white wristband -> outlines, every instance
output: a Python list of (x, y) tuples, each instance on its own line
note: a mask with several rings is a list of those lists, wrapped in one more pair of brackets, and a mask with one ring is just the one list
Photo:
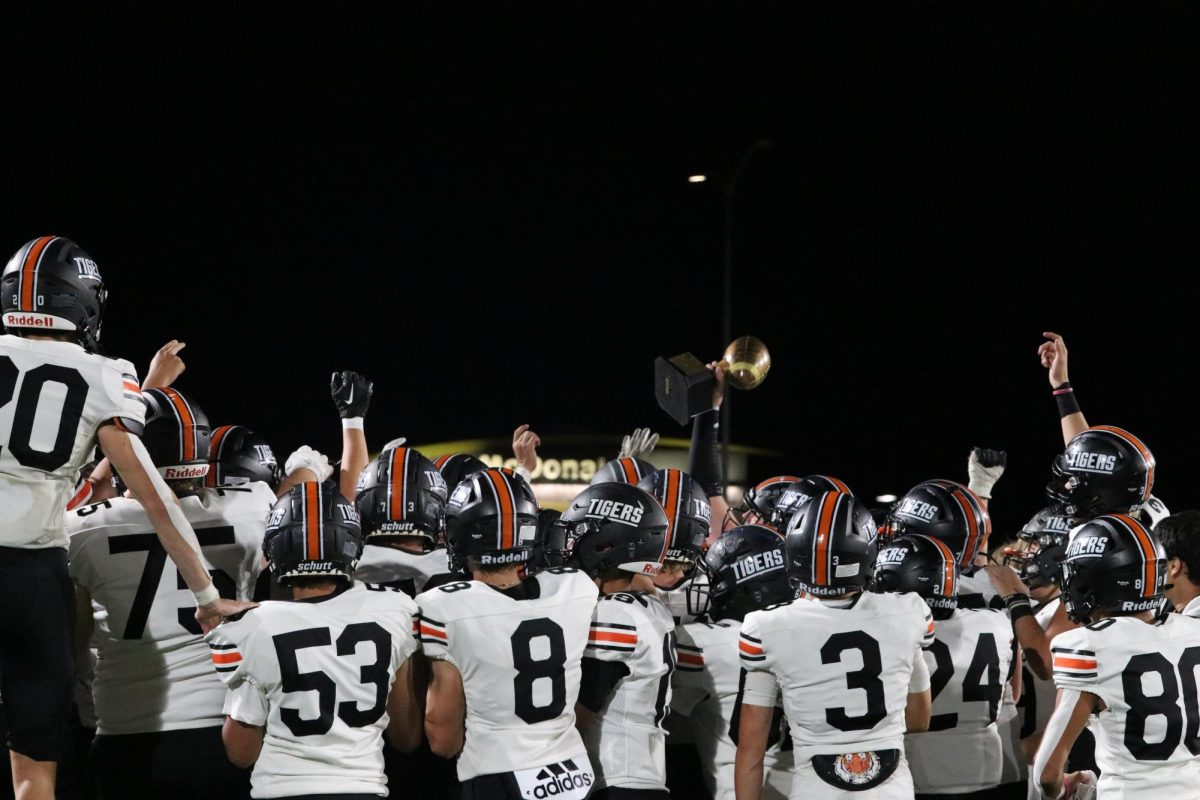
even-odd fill
[(360, 430), (364, 429), (364, 417), (352, 417), (350, 418), (343, 418), (341, 421), (343, 430), (355, 429)]
[(220, 595), (214, 583), (210, 582), (208, 586), (199, 592), (193, 592), (194, 599), (197, 606), (203, 606), (208, 605), (220, 599)]

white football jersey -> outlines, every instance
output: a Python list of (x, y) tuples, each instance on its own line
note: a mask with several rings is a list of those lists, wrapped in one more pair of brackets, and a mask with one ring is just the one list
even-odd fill
[[(1054, 681), (1060, 689), (1075, 689), (1097, 695), (1107, 708), (1088, 720), (1096, 739), (1096, 761), (1101, 773), (1097, 788), (1100, 797), (1157, 799), (1195, 797), (1200, 783), (1200, 711), (1197, 707), (1196, 668), (1200, 663), (1200, 620), (1172, 613), (1162, 623), (1148, 624), (1134, 617), (1109, 618), (1057, 635), (1052, 641)], [(1050, 746), (1044, 738), (1041, 747)]]
[(462, 676), (467, 708), (465, 744), (457, 764), (459, 779), (465, 781), (480, 775), (517, 772), (582, 756), (585, 749), (574, 722), (581, 675), (581, 662), (598, 593), (594, 583), (584, 574), (568, 567), (544, 570), (510, 590), (502, 591), (478, 581), (455, 582), (426, 591), (416, 598), (420, 607), (419, 638), (426, 657), (452, 662)]
[(665, 790), (665, 733), (663, 726), (669, 712), (672, 673), (675, 667), (676, 649), (674, 623), (668, 610), (655, 596), (640, 592), (621, 592), (602, 597), (595, 609), (586, 654), (587, 658), (624, 664), (629, 672), (618, 682), (594, 720), (583, 732), (588, 753), (597, 772), (597, 786), (633, 789)]
[(995, 588), (984, 568), (978, 568), (971, 575), (960, 575), (958, 582), (959, 588), (959, 608), (990, 608), (1004, 610), (1005, 605)]
[(424, 591), (426, 584), (432, 577), (449, 574), (448, 555), (446, 549), (436, 549), (421, 555), (385, 546), (367, 543), (353, 575), (356, 580), (395, 586), (414, 597)]
[[(88, 591), (93, 601), (95, 628), (93, 641), (99, 652), (92, 689), (101, 734), (125, 734), (222, 725), (225, 690), (215, 675), (199, 624), (194, 619), (195, 603), (191, 593), (163, 548), (140, 503), (134, 499), (120, 497), (68, 512), (70, 572), (76, 584)], [(250, 599), (260, 570), (261, 546), (267, 516), (275, 498), (265, 483), (252, 483), (245, 486), (203, 490), (197, 495), (180, 498), (180, 507), (194, 529), (216, 586), (224, 598)]]
[[(673, 679), (671, 711), (689, 717), (706, 782), (714, 800), (734, 800), (733, 774), (736, 746), (731, 737), (733, 718), (737, 712), (742, 685), (742, 668), (739, 657), (738, 643), (740, 623), (735, 620), (699, 620), (676, 628), (677, 642), (677, 664)], [(762, 794), (763, 800), (786, 800), (789, 794), (793, 761), (792, 741), (782, 724), (778, 731), (773, 731), (764, 759), (765, 783)]]
[(817, 600), (800, 599), (748, 614), (740, 630), (739, 650), (743, 667), (749, 671), (765, 671), (773, 674), (779, 684), (798, 762), (811, 760), (812, 756), (904, 748), (904, 716), (913, 664), (918, 649), (933, 642), (935, 627), (925, 602), (913, 593), (862, 593), (849, 605), (841, 606)]
[(133, 364), (89, 353), (76, 344), (1, 335), (0, 340), (0, 509), (0, 546), (20, 548), (67, 547), (64, 517), (79, 469), (90, 460), (99, 427), (110, 419), (123, 420), (126, 427), (139, 432), (144, 421), (144, 409)]
[[(1045, 728), (1054, 710), (1057, 691), (1053, 680), (1044, 680), (1036, 676), (1031, 669), (1025, 667), (1022, 680), (1022, 718), (1021, 739), (1027, 738), (1041, 733)], [(1061, 604), (1060, 598), (1054, 598), (1038, 608), (1034, 617), (1044, 631), (1047, 628)]]
[(996, 609), (958, 609), (949, 619), (936, 621), (935, 641), (924, 650), (924, 657), (930, 673), (933, 702), (929, 731), (905, 735), (905, 749), (917, 793), (942, 794), (972, 793), (1000, 785), (1003, 768), (1003, 743), (996, 723), (1005, 684), (1009, 677), (1013, 659), (1013, 633), (1007, 616)]
[(263, 746), (251, 776), (252, 798), (270, 798), (314, 794), (387, 794), (382, 739), (389, 720), (385, 704), (398, 668), (418, 649), (412, 630), (417, 609), (414, 601), (397, 589), (354, 582), (347, 589), (326, 597), (294, 602), (267, 601), (235, 621), (223, 623), (208, 634), (213, 664), (230, 691), (225, 710), (235, 720), (266, 728)]

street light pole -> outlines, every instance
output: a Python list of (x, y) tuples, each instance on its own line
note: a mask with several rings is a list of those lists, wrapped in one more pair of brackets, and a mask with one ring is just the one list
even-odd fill
[[(732, 341), (733, 236), (734, 230), (734, 203), (736, 186), (748, 163), (756, 152), (770, 147), (771, 143), (768, 139), (758, 139), (745, 150), (729, 180), (722, 185), (725, 199), (725, 221), (723, 287), (722, 340), (726, 344)], [(722, 472), (728, 481), (730, 465), (729, 458), (731, 435), (731, 396), (727, 393), (722, 403), (721, 422)]]

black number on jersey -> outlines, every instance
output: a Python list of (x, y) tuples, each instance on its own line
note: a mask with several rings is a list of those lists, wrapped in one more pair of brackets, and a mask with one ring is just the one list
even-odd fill
[[(566, 682), (565, 675), (566, 651), (563, 630), (557, 623), (547, 618), (523, 620), (517, 627), (511, 638), (513, 661), (517, 674), (514, 680), (515, 714), (527, 724), (533, 724), (557, 718), (563, 713), (566, 705)], [(551, 696), (547, 705), (536, 706), (533, 697), (534, 685), (539, 680), (550, 680)], [(535, 659), (532, 652), (532, 641), (538, 638), (547, 639), (549, 654), (545, 658)]]
[(655, 722), (661, 729), (670, 712), (667, 702), (667, 697), (671, 684), (671, 680), (677, 666), (676, 633), (672, 630), (665, 635), (663, 645), (663, 659), (667, 670), (660, 680), (655, 708)]
[(367, 709), (360, 709), (354, 699), (338, 703), (336, 682), (321, 670), (300, 673), (297, 658), (297, 651), (308, 648), (331, 646), (330, 628), (310, 628), (272, 636), (281, 673), (281, 688), (284, 693), (317, 692), (318, 716), (312, 719), (303, 719), (298, 708), (280, 708), (280, 719), (295, 736), (324, 735), (332, 729), (335, 715), (352, 728), (367, 727), (379, 720), (384, 713), (390, 681), (391, 634), (375, 622), (348, 624), (336, 641), (337, 656), (354, 655), (360, 643), (369, 642), (375, 646), (376, 661), (360, 668), (360, 681), (363, 685), (374, 684), (376, 691), (375, 704)]
[[(963, 702), (988, 701), (988, 720), (995, 723), (1003, 690), (1000, 672), (1000, 660), (994, 634), (982, 633), (978, 638), (976, 648), (963, 680), (962, 696)], [(934, 701), (950, 682), (955, 672), (948, 645), (936, 640), (926, 649), (935, 656), (936, 667), (931, 676), (932, 697)], [(932, 716), (928, 730), (932, 731), (945, 730), (956, 727), (958, 723), (958, 713), (945, 713)]]
[[(133, 601), (129, 610), (122, 639), (141, 639), (154, 602), (167, 560), (167, 555), (156, 534), (152, 532), (109, 537), (109, 555), (137, 552), (147, 552), (146, 560)], [(234, 528), (230, 526), (214, 526), (196, 529), (195, 533), (201, 548), (234, 544), (236, 540)], [(232, 598), (236, 595), (235, 581), (222, 570), (208, 570), (221, 597)], [(194, 617), (195, 607), (182, 607), (177, 610), (178, 623), (193, 635), (202, 635), (202, 629)], [(187, 589), (182, 576), (177, 574), (177, 589)]]
[(843, 653), (848, 650), (859, 650), (864, 667), (847, 673), (847, 687), (852, 690), (859, 689), (865, 691), (867, 708), (864, 714), (854, 716), (847, 714), (845, 707), (825, 708), (826, 722), (833, 727), (843, 731), (871, 730), (887, 717), (884, 687), (880, 679), (882, 672), (882, 657), (877, 640), (862, 631), (840, 632), (832, 635), (821, 649), (822, 664), (841, 663)]
[(1019, 738), (1025, 739), (1037, 733), (1037, 718), (1038, 708), (1037, 693), (1034, 687), (1035, 677), (1028, 667), (1022, 667), (1022, 685), (1021, 698), (1015, 703), (1016, 707), (1022, 711), (1023, 715)]
[(386, 591), (401, 592), (407, 595), (411, 598), (415, 598), (416, 594), (415, 580), (411, 578), (406, 579), (400, 579), (379, 583), (364, 583), (365, 588), (369, 591), (381, 592)]
[[(1200, 663), (1200, 647), (1190, 647), (1183, 651), (1177, 667), (1181, 680), (1176, 680), (1176, 668), (1159, 652), (1136, 655), (1130, 658), (1121, 675), (1123, 692), (1128, 706), (1123, 744), (1138, 761), (1163, 761), (1169, 758), (1182, 739), (1184, 745), (1192, 755), (1200, 755), (1200, 711), (1198, 707), (1195, 669)], [(1165, 721), (1165, 733), (1160, 741), (1147, 742), (1145, 737), (1148, 718), (1162, 716)], [(1157, 673), (1163, 689), (1158, 695), (1148, 696), (1144, 690), (1142, 677), (1148, 673)], [(1180, 686), (1182, 682), (1183, 708), (1180, 707)], [(1186, 735), (1183, 727), (1186, 715)]]
[(448, 593), (452, 593), (465, 590), (471, 588), (471, 582), (462, 581), (448, 584), (444, 586), (439, 587), (441, 591)]
[[(77, 370), (60, 365), (44, 364), (26, 372), (12, 417), (11, 427), (6, 442), (9, 450), (21, 465), (51, 472), (65, 465), (71, 456), (89, 390), (87, 382)], [(41, 397), (46, 383), (55, 383), (67, 389), (60, 408), (54, 447), (49, 451), (34, 450), (30, 442)], [(0, 356), (0, 407), (6, 406), (12, 399), (20, 371), (9, 357)]]

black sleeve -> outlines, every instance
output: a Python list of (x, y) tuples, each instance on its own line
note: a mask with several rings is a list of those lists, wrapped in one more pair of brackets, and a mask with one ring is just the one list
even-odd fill
[(582, 672), (578, 702), (590, 711), (597, 713), (602, 710), (616, 685), (631, 672), (624, 662), (613, 662), (584, 657), (581, 663)]
[(724, 492), (721, 457), (719, 447), (719, 435), (720, 413), (718, 409), (711, 409), (698, 415), (694, 419), (687, 472), (701, 485), (708, 497), (723, 496)]

